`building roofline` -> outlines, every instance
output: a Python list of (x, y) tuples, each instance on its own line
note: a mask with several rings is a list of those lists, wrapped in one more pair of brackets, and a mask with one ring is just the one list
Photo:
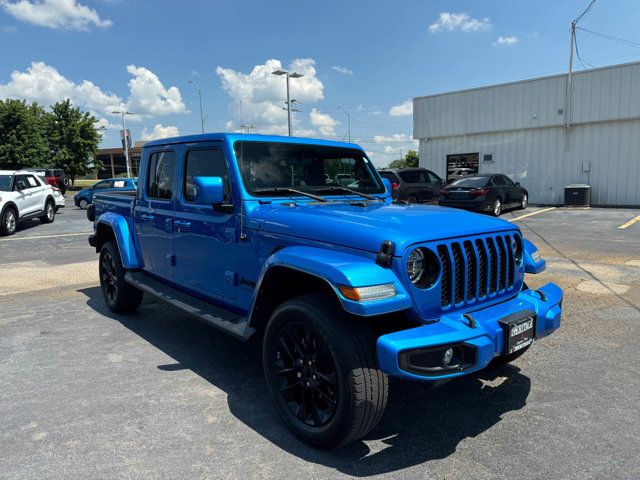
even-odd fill
[[(438, 93), (434, 94), (414, 97), (413, 101), (463, 93), (508, 86), (561, 77), (566, 77), (568, 72), (546, 76), (536, 77), (508, 82), (492, 84), (464, 89)], [(574, 71), (572, 75), (577, 76), (594, 72), (599, 71), (617, 68), (635, 66), (640, 65), (640, 61), (609, 65), (586, 70)]]

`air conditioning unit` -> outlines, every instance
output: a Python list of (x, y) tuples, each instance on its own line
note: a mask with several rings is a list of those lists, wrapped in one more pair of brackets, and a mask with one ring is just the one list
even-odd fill
[(588, 207), (590, 206), (591, 198), (591, 186), (584, 184), (574, 184), (565, 186), (564, 191), (564, 206)]

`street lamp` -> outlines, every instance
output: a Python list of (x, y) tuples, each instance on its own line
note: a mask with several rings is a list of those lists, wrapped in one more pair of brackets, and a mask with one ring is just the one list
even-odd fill
[(199, 98), (200, 113), (201, 125), (201, 132), (204, 133), (204, 120), (202, 102), (201, 90), (198, 84), (193, 80), (189, 80), (188, 83), (190, 83), (194, 85), (197, 90)]
[(272, 74), (277, 75), (286, 75), (287, 104), (288, 122), (288, 135), (291, 136), (291, 108), (290, 95), (289, 78), (299, 78), (305, 75), (295, 72), (290, 72), (285, 70), (279, 69), (280, 70), (273, 71)]
[(120, 114), (122, 118), (122, 125), (124, 144), (127, 175), (130, 179), (132, 177), (129, 156), (128, 140), (127, 135), (126, 124), (125, 119), (125, 115), (132, 115), (134, 114), (125, 110), (119, 111), (112, 111), (111, 114)]
[(350, 112), (349, 112), (342, 107), (338, 106), (337, 108), (341, 110), (347, 115), (348, 119), (348, 141), (351, 142), (351, 138), (350, 121)]

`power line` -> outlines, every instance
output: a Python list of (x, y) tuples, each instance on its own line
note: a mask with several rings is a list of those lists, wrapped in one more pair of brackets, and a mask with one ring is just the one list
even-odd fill
[(629, 46), (640, 48), (640, 43), (618, 37), (611, 35), (593, 31), (591, 30), (580, 27), (576, 28), (580, 30), (591, 34), (597, 36)]

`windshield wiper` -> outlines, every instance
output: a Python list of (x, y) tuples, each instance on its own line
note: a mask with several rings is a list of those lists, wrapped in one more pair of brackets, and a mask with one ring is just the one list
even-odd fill
[(317, 195), (291, 188), (285, 187), (274, 187), (270, 188), (268, 187), (266, 188), (253, 189), (253, 193), (271, 193), (275, 194), (282, 193), (291, 193), (306, 196), (315, 200), (322, 202), (327, 202), (327, 199)]
[(335, 186), (331, 187), (325, 187), (313, 190), (317, 193), (330, 192), (335, 192), (340, 191), (349, 193), (365, 198), (369, 200), (379, 200), (378, 198), (346, 187), (339, 186)]

